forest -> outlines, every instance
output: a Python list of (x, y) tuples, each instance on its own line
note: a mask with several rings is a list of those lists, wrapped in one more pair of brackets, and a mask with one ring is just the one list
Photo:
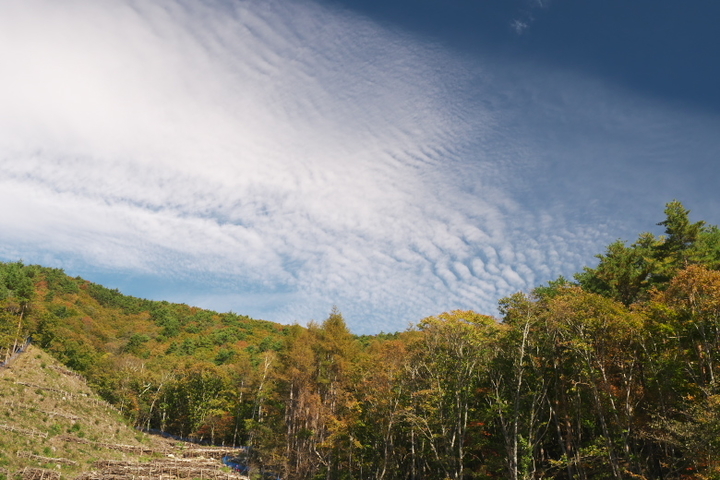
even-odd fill
[(248, 445), (255, 472), (270, 471), (286, 480), (339, 479), (435, 480), (440, 479), (720, 479), (720, 229), (701, 221), (691, 222), (689, 211), (677, 200), (665, 205), (664, 234), (641, 233), (633, 243), (617, 240), (572, 279), (561, 278), (499, 300), (499, 318), (460, 309), (426, 318), (402, 332), (360, 336), (350, 333), (338, 308), (323, 321), (305, 326), (277, 324), (230, 312), (218, 313), (185, 305), (134, 298), (52, 268), (18, 262), (0, 264), (0, 361), (26, 338), (86, 378), (100, 395), (119, 409), (134, 427), (225, 445)]

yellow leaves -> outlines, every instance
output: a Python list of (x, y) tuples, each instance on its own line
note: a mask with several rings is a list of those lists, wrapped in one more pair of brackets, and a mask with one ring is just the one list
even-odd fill
[(670, 306), (694, 315), (705, 315), (720, 316), (720, 272), (709, 270), (703, 266), (693, 265), (679, 272), (670, 283), (669, 287), (663, 292), (658, 292), (653, 296), (653, 300), (664, 303)]
[(669, 335), (692, 335), (692, 331), (699, 329), (703, 335), (711, 335), (711, 331), (720, 331), (720, 272), (707, 269), (703, 266), (693, 265), (679, 272), (664, 291), (654, 291), (648, 304), (644, 310), (645, 315), (649, 318), (654, 329), (658, 331), (664, 331)]
[(549, 328), (555, 330), (577, 347), (588, 348), (614, 348), (628, 345), (635, 342), (639, 337), (643, 322), (641, 316), (636, 313), (630, 311), (620, 303), (608, 298), (593, 293), (587, 292), (578, 287), (572, 287), (566, 289), (559, 295), (548, 301), (546, 314)]
[(441, 325), (473, 325), (481, 327), (493, 327), (498, 322), (495, 318), (475, 312), (471, 310), (454, 310), (450, 312), (445, 312), (435, 316), (428, 317), (422, 320), (418, 326), (421, 330), (425, 330), (431, 328)]
[(495, 318), (472, 311), (456, 310), (423, 319), (418, 326), (423, 335), (415, 339), (414, 346), (426, 351), (432, 351), (439, 354), (443, 352), (456, 356), (478, 355), (482, 352), (488, 352), (492, 347), (493, 341), (498, 332), (503, 328)]

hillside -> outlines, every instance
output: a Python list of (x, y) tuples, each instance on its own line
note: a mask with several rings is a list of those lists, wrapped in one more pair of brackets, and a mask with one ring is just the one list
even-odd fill
[[(40, 347), (64, 364), (85, 376), (95, 391), (112, 404), (134, 425), (221, 443), (244, 444), (248, 435), (243, 417), (235, 415), (233, 419), (213, 417), (211, 410), (225, 409), (251, 416), (252, 403), (238, 406), (242, 389), (253, 389), (259, 365), (282, 348), (289, 327), (232, 313), (219, 313), (185, 305), (134, 298), (79, 278), (71, 278), (61, 270), (16, 262), (0, 264), (0, 360), (4, 358), (15, 342), (32, 336), (34, 345)], [(204, 384), (209, 378), (215, 381), (198, 396), (198, 384)]]
[(63, 366), (39, 348), (31, 346), (8, 367), (0, 370), (0, 478), (49, 479), (61, 478), (104, 479), (156, 478), (161, 472), (164, 478), (190, 478), (223, 479), (244, 478), (224, 468), (218, 458), (233, 451), (226, 449), (212, 449), (144, 434), (128, 425), (127, 420), (114, 408), (95, 394), (80, 375)]

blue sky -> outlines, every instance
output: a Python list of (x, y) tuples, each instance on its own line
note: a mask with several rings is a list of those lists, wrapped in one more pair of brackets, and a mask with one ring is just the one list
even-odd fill
[(496, 314), (497, 299), (579, 270), (614, 239), (633, 240), (640, 231), (660, 233), (663, 205), (676, 197), (692, 210), (692, 218), (720, 224), (719, 176), (720, 62), (718, 58), (720, 7), (712, 2), (536, 0), (343, 0), (153, 1), (4, 0), (0, 10), (0, 258), (53, 266), (135, 296), (181, 302), (286, 323), (322, 320), (336, 304), (355, 333), (401, 330), (427, 316), (458, 308)]

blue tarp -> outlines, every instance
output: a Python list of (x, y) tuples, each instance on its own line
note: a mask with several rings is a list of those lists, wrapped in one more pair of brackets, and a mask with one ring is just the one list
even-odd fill
[[(222, 460), (223, 464), (230, 467), (236, 472), (240, 474), (246, 475), (250, 475), (250, 466), (237, 462), (238, 458), (226, 456)], [(282, 480), (278, 475), (271, 472), (262, 472), (262, 478), (268, 480)]]
[(238, 463), (230, 459), (235, 457), (229, 457), (227, 456), (222, 459), (223, 464), (230, 467), (235, 471), (241, 474), (245, 474), (245, 475), (249, 474), (249, 466)]

